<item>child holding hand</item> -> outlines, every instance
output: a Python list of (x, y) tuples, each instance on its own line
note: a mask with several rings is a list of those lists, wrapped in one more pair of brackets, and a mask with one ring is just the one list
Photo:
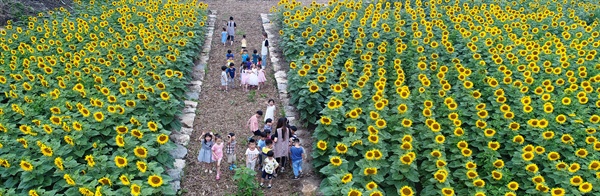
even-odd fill
[(217, 134), (216, 138), (216, 142), (212, 147), (212, 160), (216, 162), (216, 170), (217, 168), (216, 180), (219, 180), (220, 178), (220, 168), (221, 162), (223, 158), (223, 148), (224, 146), (223, 139), (219, 136)]

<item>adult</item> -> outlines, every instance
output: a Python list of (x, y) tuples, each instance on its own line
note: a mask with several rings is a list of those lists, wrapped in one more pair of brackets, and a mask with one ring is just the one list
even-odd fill
[(235, 34), (236, 23), (235, 22), (232, 16), (231, 16), (229, 21), (228, 21), (226, 25), (227, 33), (227, 40), (230, 40), (231, 45), (233, 45)]
[(252, 135), (251, 135), (249, 139), (253, 136), (256, 135), (260, 136), (261, 134), (261, 132), (259, 128), (258, 118), (262, 116), (263, 114), (264, 113), (260, 110), (250, 117), (250, 118), (247, 122), (247, 129), (248, 127), (250, 131)]
[(289, 130), (287, 126), (288, 122), (287, 118), (283, 117), (278, 119), (275, 132), (272, 136), (272, 139), (274, 143), (274, 156), (279, 164), (280, 163), (281, 170), (279, 171), (283, 172), (284, 170), (284, 166), (286, 162), (286, 157), (288, 157), (290, 148), (290, 134)]
[(261, 46), (261, 58), (263, 62), (262, 68), (265, 69), (266, 69), (267, 65), (267, 61), (268, 49), (269, 43), (267, 33), (263, 33), (264, 39)]

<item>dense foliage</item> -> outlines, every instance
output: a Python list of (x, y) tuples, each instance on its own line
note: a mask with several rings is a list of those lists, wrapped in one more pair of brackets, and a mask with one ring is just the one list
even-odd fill
[(64, 9), (49, 11), (15, 24), (10, 23), (0, 33), (0, 91), (4, 96), (0, 101), (0, 192), (9, 195), (127, 195), (174, 194), (164, 168), (171, 167), (173, 160), (168, 151), (174, 147), (168, 136), (172, 130), (180, 129), (179, 122), (174, 118), (184, 106), (182, 101), (195, 55), (203, 42), (207, 5), (193, 1), (131, 0), (109, 1), (75, 1), (73, 13)]
[(281, 41), (286, 58), (291, 61), (288, 75), (289, 91), (303, 118), (311, 120), (318, 125), (315, 131), (314, 164), (325, 177), (320, 188), (325, 195), (520, 195), (578, 195), (600, 192), (600, 143), (597, 139), (600, 119), (600, 63), (596, 54), (599, 44), (599, 5), (597, 1), (545, 0), (489, 1), (410, 0), (393, 2), (331, 1), (325, 6), (314, 3), (305, 6), (295, 1), (283, 0), (271, 10), (279, 18)]

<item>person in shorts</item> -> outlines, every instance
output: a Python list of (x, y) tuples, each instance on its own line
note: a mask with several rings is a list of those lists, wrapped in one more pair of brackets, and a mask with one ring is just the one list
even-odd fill
[(269, 151), (267, 154), (267, 158), (265, 159), (264, 164), (262, 171), (262, 176), (260, 184), (261, 187), (264, 187), (264, 181), (267, 180), (268, 180), (268, 184), (267, 188), (269, 188), (269, 190), (272, 186), (272, 180), (275, 170), (279, 165), (277, 161), (275, 160), (273, 151)]
[(229, 169), (232, 170), (236, 168), (235, 161), (236, 163), (235, 147), (236, 143), (235, 138), (235, 134), (233, 133), (229, 133), (227, 137), (228, 137), (228, 140), (225, 147), (226, 152), (227, 162), (230, 164)]

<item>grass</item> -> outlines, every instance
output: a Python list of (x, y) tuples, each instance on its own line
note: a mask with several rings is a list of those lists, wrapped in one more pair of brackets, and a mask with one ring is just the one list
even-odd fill
[(279, 103), (279, 109), (280, 107), (279, 113), (280, 111), (280, 116), (285, 117), (287, 117), (285, 110), (285, 109), (282, 103)]
[(250, 102), (255, 102), (256, 100), (256, 91), (254, 90), (250, 90), (247, 96), (247, 100)]

